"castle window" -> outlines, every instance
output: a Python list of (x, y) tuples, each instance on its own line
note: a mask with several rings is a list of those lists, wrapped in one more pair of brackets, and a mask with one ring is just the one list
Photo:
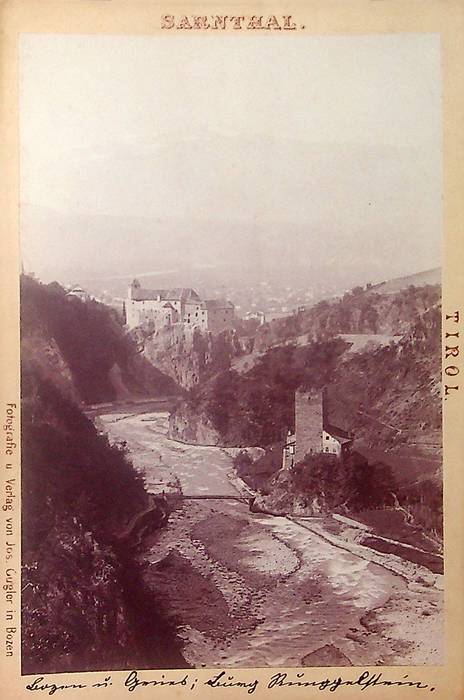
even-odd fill
[(329, 452), (329, 448), (327, 446), (325, 449), (325, 452)]
[(328, 435), (326, 435), (325, 439), (328, 440), (330, 439), (330, 436)]

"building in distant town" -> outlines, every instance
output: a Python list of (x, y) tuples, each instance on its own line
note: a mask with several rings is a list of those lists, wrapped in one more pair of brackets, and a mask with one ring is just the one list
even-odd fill
[(190, 328), (197, 328), (217, 333), (233, 327), (234, 315), (234, 305), (230, 302), (222, 299), (202, 300), (196, 291), (191, 288), (157, 289), (148, 289), (142, 288), (139, 281), (135, 279), (129, 287), (126, 305), (126, 320), (129, 328), (133, 328), (147, 322), (152, 323), (157, 330), (177, 323), (181, 323)]
[(263, 325), (266, 321), (266, 317), (264, 312), (262, 311), (250, 311), (245, 314), (244, 319), (247, 320), (254, 320), (254, 319), (258, 320), (260, 325)]
[(67, 292), (66, 296), (70, 299), (78, 299), (82, 301), (87, 301), (92, 298), (86, 291), (79, 286), (75, 285)]
[(327, 399), (326, 392), (322, 390), (310, 391), (299, 389), (295, 393), (295, 432), (288, 432), (283, 450), (283, 459), (282, 466), (287, 469), (300, 462), (309, 454), (327, 454), (337, 459), (343, 459), (350, 454), (353, 441), (353, 435), (329, 422), (327, 408)]

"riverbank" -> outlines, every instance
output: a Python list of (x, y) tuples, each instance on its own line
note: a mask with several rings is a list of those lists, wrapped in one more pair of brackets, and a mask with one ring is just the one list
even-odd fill
[(300, 666), (305, 658), (328, 645), (340, 651), (354, 665), (437, 664), (441, 658), (439, 644), (442, 594), (439, 590), (417, 584), (410, 586), (401, 578), (372, 563), (343, 552), (334, 552), (332, 547), (316, 536), (308, 538), (301, 528), (283, 518), (263, 516), (257, 521), (250, 521), (230, 505), (189, 504), (180, 510), (157, 541), (155, 556), (164, 548), (165, 560), (146, 570), (147, 580), (176, 625), (184, 642), (183, 655), (192, 666)]
[(182, 445), (166, 439), (166, 414), (101, 417), (113, 440), (126, 440), (134, 464), (149, 484), (161, 484), (162, 478), (177, 479), (183, 492), (191, 495), (212, 494), (230, 496), (231, 500), (191, 500), (183, 502), (170, 516), (167, 526), (157, 535), (156, 543), (139, 554), (145, 583), (152, 592), (183, 640), (182, 652), (187, 662), (194, 667), (300, 666), (321, 658), (321, 649), (331, 649), (335, 657), (328, 660), (334, 665), (339, 657), (354, 665), (411, 664), (441, 663), (442, 591), (416, 583), (408, 584), (403, 577), (332, 543), (287, 518), (250, 512), (246, 504), (236, 500), (239, 484), (229, 476), (232, 471), (232, 457), (219, 448)]

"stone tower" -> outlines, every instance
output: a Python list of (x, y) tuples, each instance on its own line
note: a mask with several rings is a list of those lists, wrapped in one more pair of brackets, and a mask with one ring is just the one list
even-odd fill
[(140, 289), (141, 285), (138, 279), (134, 279), (130, 285), (129, 287), (128, 294), (129, 299), (133, 299), (136, 294)]
[(295, 394), (295, 434), (296, 438), (295, 451), (295, 463), (302, 461), (307, 454), (322, 452), (323, 427), (324, 423), (323, 394), (321, 390), (306, 391), (298, 389)]

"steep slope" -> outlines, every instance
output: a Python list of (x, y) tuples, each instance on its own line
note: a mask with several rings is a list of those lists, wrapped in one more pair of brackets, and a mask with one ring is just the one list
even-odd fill
[(250, 341), (245, 337), (241, 337), (237, 330), (227, 330), (217, 335), (197, 329), (191, 329), (182, 324), (177, 324), (171, 327), (155, 331), (143, 326), (133, 330), (132, 337), (136, 342), (139, 351), (146, 360), (170, 377), (183, 388), (189, 389), (205, 381), (208, 377), (228, 369), (233, 358), (241, 356), (250, 349)]
[[(37, 371), (23, 368), (22, 382), (22, 673), (49, 673), (59, 671), (99, 670), (110, 668), (184, 666), (179, 643), (152, 595), (147, 592), (131, 546), (137, 539), (135, 531), (128, 541), (123, 535), (139, 514), (150, 511), (150, 520), (143, 524), (154, 532), (165, 520), (165, 507), (162, 501), (150, 503), (142, 482), (120, 449), (109, 445), (74, 403), (63, 396), (53, 383), (40, 377)], [(148, 636), (147, 624), (152, 627)]]
[(340, 299), (323, 300), (310, 309), (263, 325), (257, 330), (253, 351), (260, 354), (273, 345), (296, 341), (306, 334), (306, 341), (319, 338), (325, 338), (335, 334), (367, 334), (402, 335), (407, 332), (416, 318), (440, 300), (441, 290), (439, 285), (425, 285), (416, 287), (412, 285), (392, 291), (383, 284), (375, 287), (368, 285), (365, 289), (358, 287), (347, 293)]
[(100, 304), (69, 301), (59, 285), (44, 286), (33, 280), (22, 279), (21, 348), (22, 560), (22, 673), (44, 673), (115, 668), (185, 666), (175, 632), (167, 623), (152, 594), (146, 591), (142, 574), (136, 562), (134, 544), (140, 540), (138, 526), (147, 534), (153, 533), (165, 522), (168, 512), (164, 499), (149, 499), (143, 484), (122, 449), (110, 445), (81, 411), (79, 400), (103, 400), (115, 397), (110, 375), (112, 366), (118, 365), (126, 383), (134, 393), (173, 387), (173, 381), (149, 367), (141, 380), (132, 375), (140, 365), (132, 345), (126, 344), (122, 330), (108, 309)]
[(254, 445), (263, 447), (281, 440), (293, 421), (294, 391), (303, 384), (320, 388), (328, 382), (343, 354), (349, 346), (342, 338), (322, 341), (316, 341), (304, 347), (290, 346), (272, 348), (262, 356), (252, 369), (244, 374), (231, 370), (216, 375), (204, 384), (192, 390), (173, 412), (170, 418), (170, 435), (175, 439), (188, 442), (202, 442), (206, 438), (209, 443), (230, 446)]
[[(232, 370), (217, 374), (202, 385), (192, 390), (171, 416), (171, 434), (178, 439), (188, 441), (201, 441), (204, 433), (217, 444), (266, 446), (281, 440), (287, 429), (293, 427), (293, 392), (301, 384), (317, 388), (325, 385), (329, 387), (335, 419), (358, 434), (369, 446), (390, 449), (393, 445), (419, 441), (417, 435), (427, 435), (430, 443), (440, 443), (439, 432), (441, 424), (440, 385), (440, 320), (439, 289), (434, 287), (404, 289), (392, 296), (354, 292), (337, 301), (320, 304), (304, 317), (309, 339), (307, 344), (291, 343), (291, 335), (283, 345), (277, 345), (260, 354), (251, 369), (240, 374)], [(350, 343), (337, 335), (349, 331), (358, 332), (367, 317), (379, 319), (376, 325), (395, 333), (402, 332), (395, 342), (384, 346), (362, 347), (359, 352), (352, 351)]]
[(23, 361), (36, 368), (41, 377), (52, 379), (70, 398), (88, 403), (96, 403), (131, 397), (167, 395), (179, 392), (175, 382), (154, 367), (139, 353), (136, 345), (125, 332), (114, 310), (93, 300), (84, 302), (78, 299), (66, 296), (66, 290), (56, 283), (45, 285), (23, 274), (21, 281), (21, 342), (23, 350)]
[(409, 330), (398, 343), (349, 356), (337, 368), (330, 383), (329, 392), (333, 417), (341, 426), (345, 425), (356, 433), (357, 440), (371, 450), (380, 449), (401, 453), (407, 449), (410, 454), (423, 455), (424, 460), (436, 465), (441, 464), (441, 310), (439, 306), (434, 306), (417, 318)]

